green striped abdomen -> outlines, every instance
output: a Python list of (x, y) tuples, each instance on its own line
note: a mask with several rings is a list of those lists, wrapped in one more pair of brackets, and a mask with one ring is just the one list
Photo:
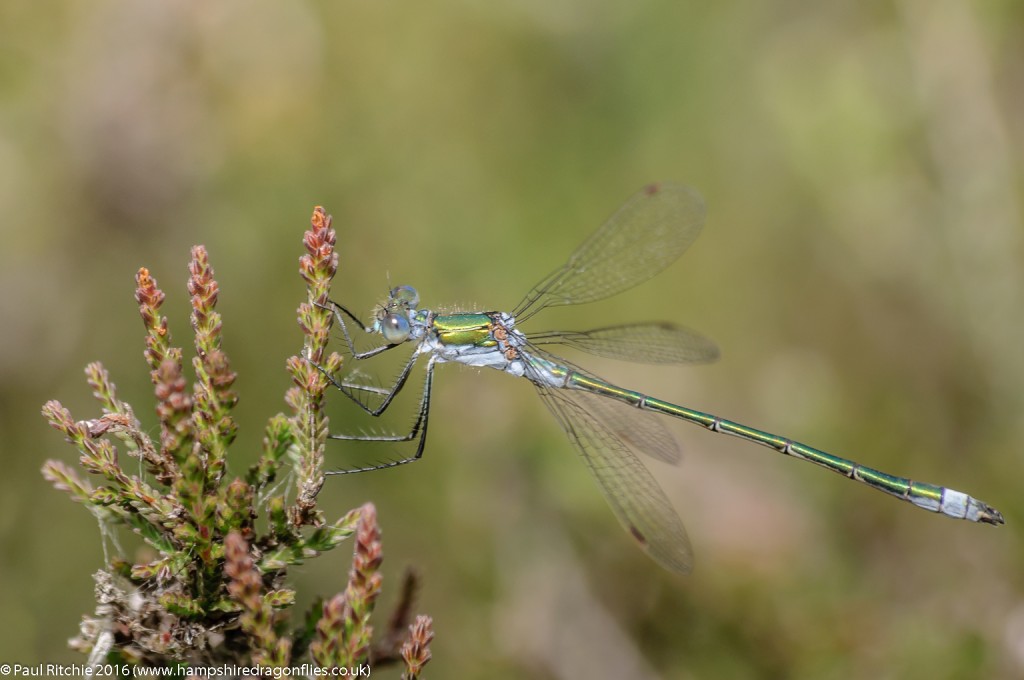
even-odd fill
[(700, 425), (712, 431), (737, 437), (772, 448), (780, 453), (811, 462), (930, 511), (939, 512), (951, 517), (990, 524), (1003, 524), (1002, 515), (992, 507), (960, 491), (891, 475), (789, 439), (699, 411), (687, 408), (633, 391), (618, 387), (573, 371), (567, 371), (566, 388), (583, 390), (626, 402), (639, 408), (667, 415)]

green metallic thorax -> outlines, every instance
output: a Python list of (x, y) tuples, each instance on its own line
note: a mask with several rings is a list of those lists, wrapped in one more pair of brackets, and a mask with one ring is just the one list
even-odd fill
[(480, 347), (492, 347), (498, 345), (491, 333), (492, 319), (487, 313), (458, 313), (449, 315), (439, 315), (433, 319), (433, 329), (442, 343), (446, 345), (470, 345)]

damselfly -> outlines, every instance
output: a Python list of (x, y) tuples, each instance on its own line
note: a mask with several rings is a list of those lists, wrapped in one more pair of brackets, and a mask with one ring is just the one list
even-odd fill
[[(685, 573), (692, 566), (692, 551), (684, 528), (668, 499), (635, 453), (675, 464), (681, 456), (676, 442), (653, 414), (667, 415), (771, 448), (780, 453), (811, 462), (930, 511), (976, 522), (1002, 525), (1003, 517), (996, 509), (960, 491), (891, 475), (786, 438), (611, 384), (542, 348), (558, 344), (604, 357), (654, 363), (708, 362), (718, 356), (716, 345), (694, 331), (661, 322), (611, 326), (588, 331), (524, 333), (517, 326), (547, 307), (593, 302), (627, 290), (663, 270), (687, 250), (702, 229), (705, 212), (701, 198), (692, 188), (668, 183), (648, 186), (626, 203), (569, 257), (568, 261), (536, 285), (512, 312), (441, 313), (420, 308), (417, 290), (405, 285), (392, 288), (386, 302), (376, 308), (371, 325), (364, 324), (348, 309), (332, 301), (335, 317), (354, 358), (362, 360), (410, 342), (415, 348), (391, 389), (331, 379), (334, 385), (372, 416), (383, 414), (406, 383), (418, 358), (427, 356), (426, 372), (417, 417), (409, 433), (402, 435), (330, 435), (332, 439), (394, 442), (418, 440), (413, 455), (374, 466), (334, 471), (343, 474), (398, 466), (420, 459), (425, 447), (434, 368), (445, 361), (492, 368), (529, 380), (577, 449), (620, 522), (641, 547), (665, 569)], [(363, 353), (356, 350), (345, 319), (382, 338), (384, 344)], [(372, 407), (365, 404), (367, 392), (375, 394), (379, 402)]]

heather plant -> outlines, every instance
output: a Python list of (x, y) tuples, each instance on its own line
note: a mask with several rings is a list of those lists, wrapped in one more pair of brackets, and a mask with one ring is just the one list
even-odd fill
[[(267, 422), (260, 459), (241, 476), (231, 476), (227, 454), (238, 430), (231, 413), (238, 399), (232, 388), (236, 376), (221, 346), (222, 320), (216, 309), (219, 289), (204, 246), (193, 247), (188, 285), (195, 349), (192, 386), (187, 382), (182, 348), (172, 345), (167, 319), (158, 312), (166, 297), (146, 268), (138, 270), (135, 295), (145, 328), (145, 357), (155, 391), (160, 440), (153, 441), (129, 404), (120, 400), (108, 373), (99, 362), (86, 366), (87, 381), (102, 408), (100, 417), (77, 422), (57, 400), (45, 403), (42, 415), (78, 450), (86, 478), (65, 462), (49, 459), (42, 468), (44, 477), (87, 508), (98, 520), (104, 545), (124, 527), (141, 536), (156, 558), (139, 564), (117, 553), (94, 575), (97, 606), (70, 645), (88, 655), (88, 663), (148, 666), (291, 666), (376, 667), (391, 663), (404, 664), (403, 678), (417, 678), (430, 657), (431, 619), (422, 615), (409, 625), (417, 583), (411, 572), (406, 577), (400, 601), (383, 632), (374, 643), (371, 616), (382, 585), (382, 545), (374, 505), (366, 504), (329, 523), (315, 502), (324, 482), (323, 456), (328, 424), (322, 408), (330, 375), (341, 369), (341, 356), (327, 350), (333, 317), (325, 305), (338, 262), (330, 216), (317, 207), (305, 236), (300, 269), (309, 296), (297, 309), (304, 340), (302, 352), (286, 361), (293, 383), (284, 397), (292, 415), (277, 414)], [(318, 600), (298, 624), (289, 619), (296, 592), (288, 584), (288, 569), (332, 549), (354, 534), (354, 556), (347, 583), (336, 596)], [(123, 456), (139, 460), (127, 467)]]

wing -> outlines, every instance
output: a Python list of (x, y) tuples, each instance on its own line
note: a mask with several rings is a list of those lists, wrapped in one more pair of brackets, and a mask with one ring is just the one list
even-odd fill
[(687, 573), (692, 567), (692, 552), (686, 532), (678, 516), (665, 495), (652, 476), (616, 431), (605, 422), (606, 413), (600, 406), (595, 410), (595, 400), (602, 400), (599, 396), (575, 390), (556, 389), (537, 385), (542, 400), (555, 417), (583, 459), (620, 523), (648, 555), (669, 571)]
[(666, 323), (640, 323), (621, 325), (585, 331), (556, 331), (528, 334), (531, 345), (562, 345), (602, 357), (631, 361), (660, 364), (665, 363), (703, 363), (716, 361), (720, 353), (714, 342), (694, 330)]
[(685, 252), (697, 237), (704, 223), (705, 211), (702, 199), (694, 189), (673, 183), (663, 183), (649, 186), (634, 196), (614, 214), (570, 256), (567, 262), (532, 289), (517, 307), (514, 314), (521, 321), (547, 307), (591, 302), (611, 296), (639, 284), (661, 271)]

